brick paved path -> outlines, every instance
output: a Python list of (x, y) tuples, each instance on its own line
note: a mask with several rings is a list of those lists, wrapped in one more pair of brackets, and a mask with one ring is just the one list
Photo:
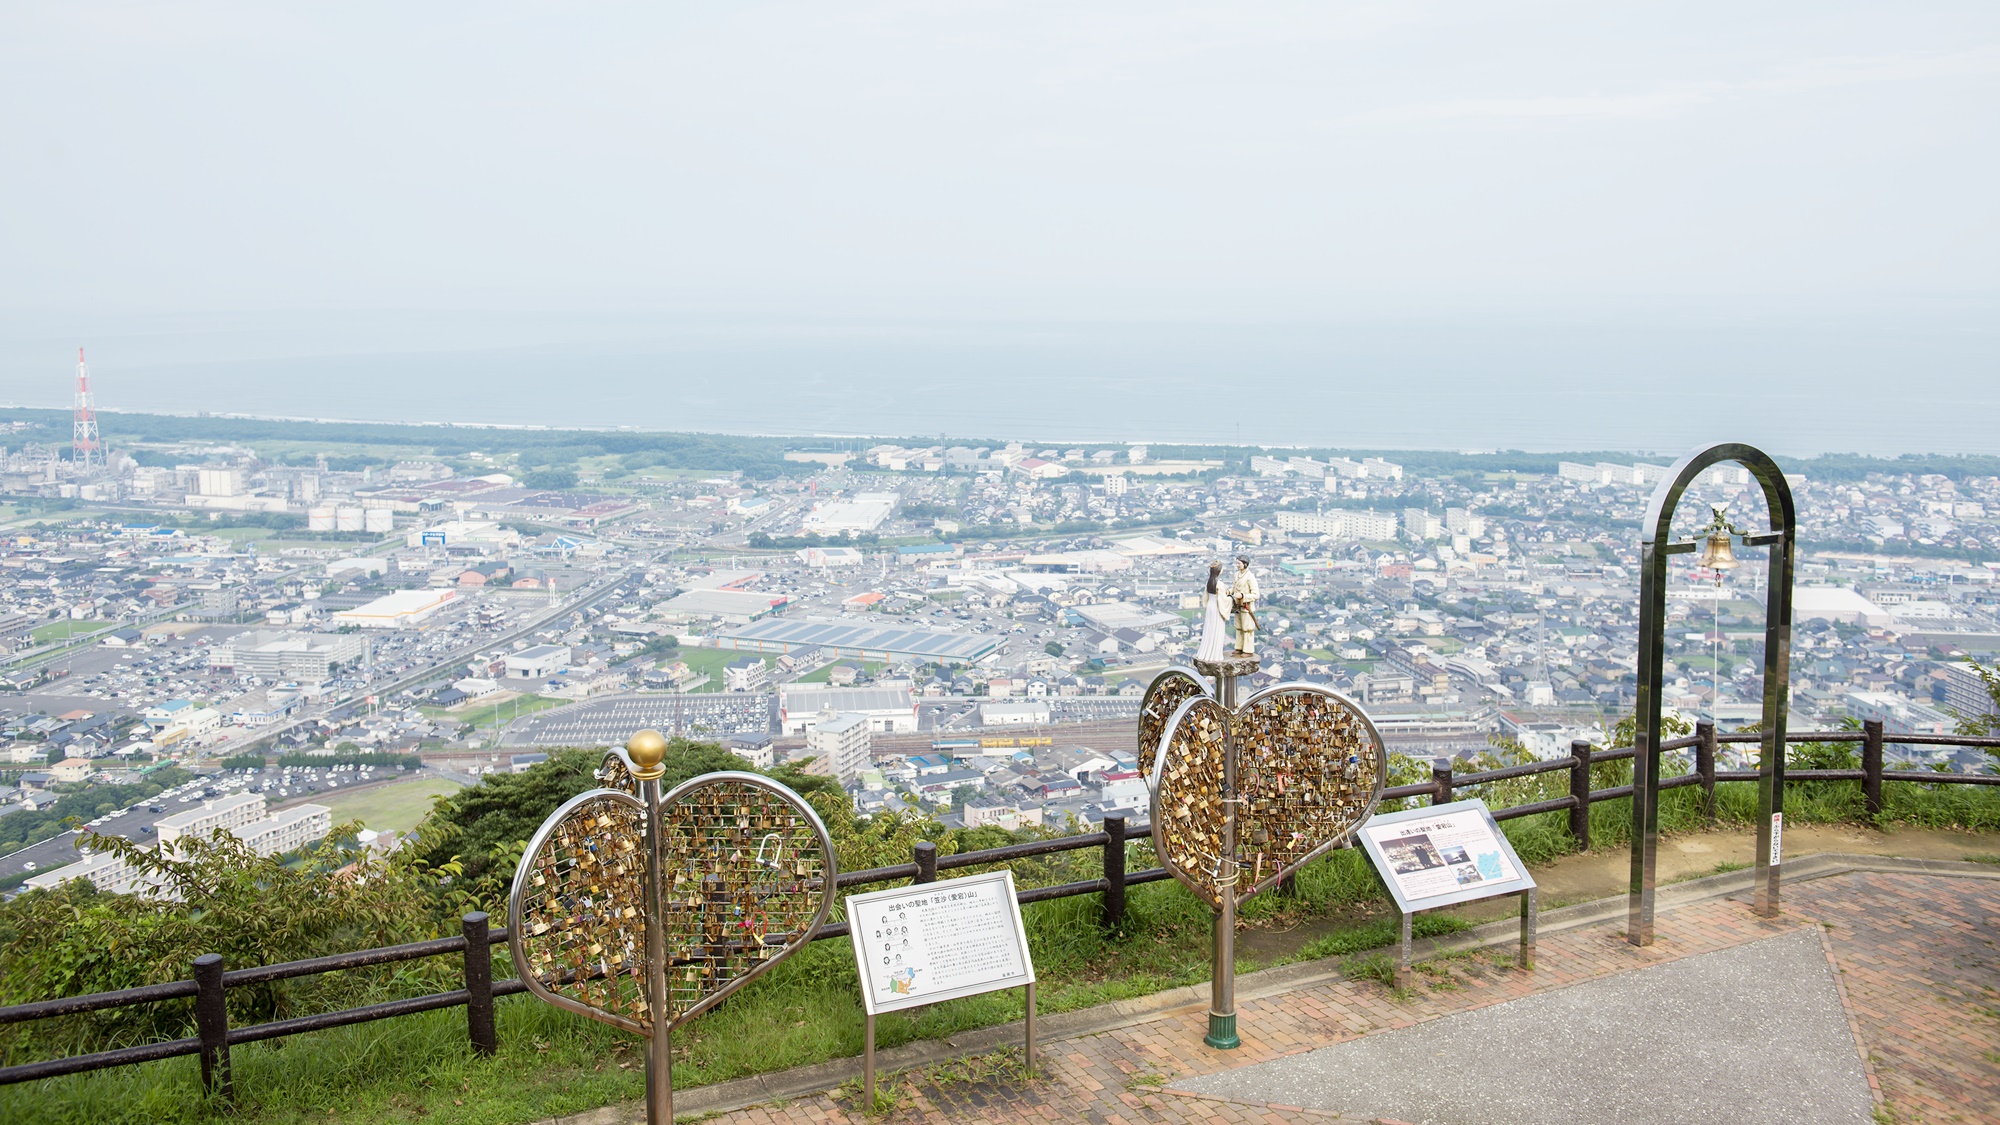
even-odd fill
[[(1642, 950), (1624, 942), (1621, 927), (1596, 926), (1543, 937), (1534, 974), (1511, 969), (1502, 949), (1428, 964), (1411, 994), (1399, 997), (1375, 979), (1344, 979), (1240, 1005), (1241, 1049), (1220, 1053), (1202, 1045), (1206, 1011), (1194, 1007), (1126, 1028), (1044, 1045), (1041, 1076), (1032, 1082), (987, 1078), (936, 1081), (917, 1075), (896, 1084), (901, 1105), (885, 1119), (893, 1125), (971, 1121), (1078, 1121), (1106, 1125), (1195, 1122), (1259, 1123), (1340, 1121), (1336, 1115), (1288, 1106), (1231, 1101), (1173, 1092), (1173, 1079), (1258, 1062), (1653, 964), (1714, 951), (1809, 926), (1821, 926), (1887, 1119), (1899, 1122), (2000, 1122), (2000, 882), (1927, 876), (1851, 874), (1786, 887), (1785, 916), (1771, 923), (1753, 919), (1744, 903), (1724, 899), (1681, 907), (1658, 917), (1655, 944)], [(864, 1121), (862, 1113), (834, 1095), (723, 1114), (732, 1125)]]

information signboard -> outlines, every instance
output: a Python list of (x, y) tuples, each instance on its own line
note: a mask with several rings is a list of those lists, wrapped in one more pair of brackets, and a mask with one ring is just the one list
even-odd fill
[(846, 900), (851, 939), (860, 973), (865, 1011), (869, 1016), (999, 989), (1026, 986), (1036, 982), (1011, 871), (1001, 871), (850, 896)]
[(1482, 800), (1475, 799), (1375, 815), (1361, 829), (1360, 840), (1404, 914), (1497, 895), (1522, 893), (1536, 886)]

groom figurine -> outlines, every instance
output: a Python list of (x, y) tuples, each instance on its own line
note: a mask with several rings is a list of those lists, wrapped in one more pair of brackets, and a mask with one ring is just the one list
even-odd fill
[(1250, 567), (1249, 556), (1238, 556), (1237, 561), (1239, 569), (1230, 589), (1230, 595), (1235, 615), (1236, 653), (1245, 656), (1254, 655), (1255, 634), (1258, 628), (1254, 607), (1260, 592), (1258, 583)]

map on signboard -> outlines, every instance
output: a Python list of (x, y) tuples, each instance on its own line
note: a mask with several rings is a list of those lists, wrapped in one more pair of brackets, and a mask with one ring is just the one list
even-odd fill
[(1535, 885), (1482, 801), (1472, 800), (1376, 815), (1362, 827), (1362, 843), (1403, 910), (1422, 909), (1531, 888)]
[(862, 983), (866, 1011), (876, 1013), (1031, 983), (1035, 979), (1010, 871), (998, 872), (851, 896), (846, 901), (850, 932)]

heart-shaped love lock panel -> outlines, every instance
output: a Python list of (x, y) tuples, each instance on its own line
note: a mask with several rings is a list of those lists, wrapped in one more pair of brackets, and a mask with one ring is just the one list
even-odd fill
[[(1233, 872), (1239, 899), (1270, 887), (1301, 866), (1346, 841), (1377, 808), (1386, 778), (1386, 749), (1373, 723), (1357, 705), (1338, 693), (1310, 684), (1280, 684), (1251, 695), (1233, 714), (1207, 694), (1184, 701), (1167, 722), (1153, 776), (1152, 825), (1154, 845), (1163, 865), (1213, 908)], [(1229, 739), (1236, 741), (1236, 845), (1233, 856), (1224, 854), (1225, 815), (1224, 774)]]
[(1207, 683), (1181, 668), (1171, 667), (1156, 676), (1149, 685), (1143, 698), (1138, 720), (1137, 758), (1141, 774), (1150, 784), (1155, 774), (1155, 761), (1168, 723), (1181, 705), (1192, 698), (1213, 698)]
[(640, 1034), (651, 1034), (657, 1020), (646, 995), (646, 931), (652, 917), (664, 926), (666, 994), (658, 1019), (669, 1030), (707, 1009), (804, 946), (825, 922), (833, 900), (837, 871), (831, 842), (819, 817), (797, 793), (765, 777), (733, 771), (701, 775), (663, 795), (661, 901), (648, 911), (645, 887), (645, 805), (638, 796), (608, 788), (594, 789), (566, 802), (536, 833), (521, 861), (510, 900), (510, 944), (517, 970), (530, 992), (551, 1003)]
[(608, 752), (594, 775), (600, 787), (620, 791), (636, 797), (638, 793), (638, 783), (633, 774), (632, 764), (623, 748), (614, 748)]

